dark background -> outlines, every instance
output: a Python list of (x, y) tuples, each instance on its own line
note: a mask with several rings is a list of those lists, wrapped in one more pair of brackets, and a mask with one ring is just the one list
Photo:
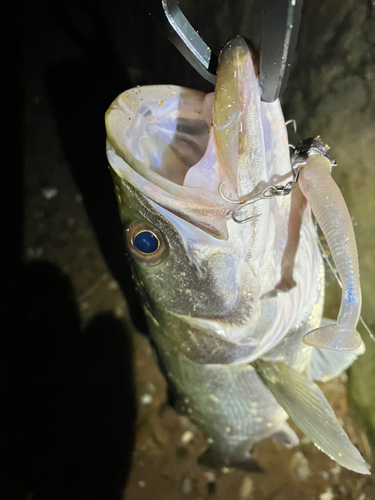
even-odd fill
[[(97, 315), (90, 321), (82, 324), (73, 286), (68, 276), (55, 263), (25, 259), (24, 216), (27, 209), (25, 171), (27, 122), (25, 116), (28, 95), (35, 79), (42, 80), (62, 148), (107, 265), (126, 295), (135, 325), (144, 331), (143, 317), (124, 254), (124, 245), (111, 180), (106, 168), (105, 149), (104, 113), (110, 103), (120, 92), (137, 84), (173, 83), (213, 90), (188, 65), (136, 2), (71, 0), (60, 2), (37, 1), (31, 2), (5, 2), (6, 23), (2, 42), (3, 117), (4, 135), (1, 190), (3, 256), (1, 260), (2, 289), (1, 320), (2, 339), (0, 380), (3, 423), (0, 436), (0, 446), (2, 462), (1, 498), (119, 499), (129, 469), (135, 429), (135, 403), (131, 336), (125, 324), (110, 313)], [(43, 136), (45, 155), (49, 155), (49, 136)]]
[[(69, 0), (62, 3), (37, 0), (32, 3), (4, 1), (5, 20), (1, 48), (3, 146), (0, 191), (2, 240), (1, 275), (1, 348), (0, 381), (3, 423), (0, 432), (0, 450), (2, 466), (0, 499), (119, 499), (131, 467), (131, 455), (135, 439), (136, 417), (133, 350), (131, 336), (132, 323), (141, 331), (145, 332), (144, 321), (127, 263), (111, 178), (106, 168), (104, 114), (111, 101), (121, 92), (136, 85), (169, 83), (210, 91), (214, 90), (185, 61), (135, 0)], [(324, 96), (340, 94), (341, 88), (334, 77), (319, 81), (319, 69), (339, 67), (338, 74), (368, 82), (368, 99), (373, 102), (374, 23), (371, 2), (359, 2), (363, 13), (361, 21), (356, 21), (353, 2), (343, 2), (338, 9), (333, 1), (321, 2), (306, 1), (299, 44), (289, 85), (283, 100), (285, 116), (298, 118), (302, 136), (328, 126), (327, 116), (316, 112)], [(60, 152), (82, 200), (82, 206), (95, 235), (92, 245), (99, 247), (106, 264), (100, 264), (94, 255), (76, 262), (74, 255), (80, 252), (81, 240), (51, 240), (64, 232), (58, 214), (64, 212), (69, 200), (60, 209), (43, 201), (43, 210), (55, 228), (53, 236), (38, 233), (37, 225), (29, 224), (32, 208), (49, 169), (58, 180), (62, 166), (55, 161), (54, 137), (58, 137)], [(239, 33), (254, 41), (258, 36), (251, 2), (238, 2), (235, 9), (230, 1), (185, 2), (180, 3), (188, 18), (216, 51), (231, 37)], [(89, 278), (75, 279), (81, 271), (93, 276), (101, 265), (106, 265), (126, 297), (130, 315), (120, 320), (110, 307), (93, 309), (84, 315), (78, 299), (79, 289), (88, 289)], [(30, 241), (48, 250), (38, 259), (26, 251)], [(365, 41), (362, 49), (348, 57), (358, 38)], [(30, 117), (30, 102), (40, 103), (40, 110)], [(52, 128), (44, 124), (47, 109), (52, 118)], [(70, 263), (74, 271), (63, 268)], [(348, 43), (347, 33), (354, 33)]]

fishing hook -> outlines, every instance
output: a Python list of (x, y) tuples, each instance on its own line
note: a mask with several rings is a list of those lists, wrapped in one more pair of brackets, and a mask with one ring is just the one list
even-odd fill
[(218, 189), (220, 197), (231, 204), (241, 205), (235, 209), (228, 212), (228, 216), (232, 218), (237, 224), (242, 224), (260, 216), (260, 213), (254, 216), (250, 216), (243, 219), (239, 218), (242, 208), (261, 200), (267, 199), (271, 199), (278, 196), (288, 196), (296, 186), (298, 181), (300, 170), (299, 166), (296, 166), (293, 170), (294, 180), (289, 182), (283, 186), (284, 185), (278, 185), (276, 186), (272, 185), (267, 187), (261, 191), (241, 200), (232, 200), (226, 197), (223, 192), (223, 188), (224, 182), (221, 182)]

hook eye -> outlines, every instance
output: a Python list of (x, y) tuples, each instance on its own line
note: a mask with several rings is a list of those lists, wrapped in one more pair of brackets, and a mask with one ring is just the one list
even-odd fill
[(138, 263), (149, 265), (157, 265), (167, 253), (167, 249), (161, 232), (155, 227), (145, 222), (133, 221), (125, 231), (127, 244), (131, 254)]

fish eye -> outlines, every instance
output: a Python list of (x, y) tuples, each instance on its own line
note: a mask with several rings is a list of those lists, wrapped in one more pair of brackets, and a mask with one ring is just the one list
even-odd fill
[(126, 230), (126, 237), (129, 250), (136, 261), (143, 264), (154, 265), (161, 261), (162, 257), (166, 255), (167, 249), (162, 234), (158, 229), (147, 223), (133, 221)]
[(160, 246), (160, 242), (158, 238), (152, 231), (148, 230), (144, 230), (136, 234), (133, 240), (134, 247), (141, 253), (147, 255), (151, 255), (155, 253)]

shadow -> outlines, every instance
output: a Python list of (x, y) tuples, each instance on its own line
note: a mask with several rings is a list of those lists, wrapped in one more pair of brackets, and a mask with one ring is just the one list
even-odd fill
[(34, 262), (24, 266), (18, 278), (17, 293), (13, 295), (6, 317), (8, 327), (3, 336), (0, 385), (4, 421), (0, 438), (3, 466), (1, 499), (26, 498), (27, 491), (33, 500), (61, 499), (120, 500), (130, 467), (134, 438), (136, 407), (134, 393), (131, 338), (121, 322), (110, 314), (103, 314), (94, 318), (82, 333), (78, 310), (70, 280), (51, 263)]
[[(11, 2), (9, 9), (5, 9), (5, 20), (1, 35), (1, 59), (3, 91), (2, 107), (1, 118), (3, 126), (1, 130), (2, 146), (2, 167), (0, 186), (0, 219), (2, 239), (0, 265), (0, 284), (2, 291), (0, 305), (0, 314), (3, 318), (10, 305), (9, 298), (14, 291), (14, 276), (18, 274), (23, 259), (23, 218), (24, 186), (23, 180), (24, 164), (24, 92), (22, 51), (20, 34), (13, 24), (12, 17), (15, 13), (16, 7)], [(8, 46), (12, 46), (12, 50), (7, 50)]]
[(115, 200), (113, 183), (107, 168), (107, 160), (105, 154), (105, 138), (104, 115), (111, 102), (122, 92), (136, 85), (171, 83), (211, 90), (212, 86), (203, 80), (180, 54), (146, 14), (137, 1), (129, 0), (126, 5), (118, 0), (103, 2), (99, 0), (70, 0), (56, 5), (44, 0), (39, 0), (39, 8), (49, 13), (52, 21), (75, 46), (75, 51), (65, 53), (64, 57), (48, 65), (45, 74), (46, 89), (52, 112), (56, 122), (61, 145), (95, 232), (101, 252), (112, 274), (118, 282), (128, 302), (132, 320), (138, 330), (145, 332), (147, 328), (141, 304), (132, 279), (132, 274), (126, 258), (122, 229)]
[[(204, 81), (172, 45), (162, 31), (152, 21), (138, 1), (130, 0), (125, 4), (119, 0), (70, 0), (56, 5), (44, 0), (38, 0), (38, 8), (62, 34), (63, 41), (59, 49), (61, 56), (46, 66), (45, 81), (49, 103), (54, 116), (61, 145), (95, 232), (101, 252), (112, 274), (119, 284), (128, 302), (132, 320), (138, 330), (145, 332), (147, 328), (141, 304), (132, 279), (132, 273), (126, 258), (122, 229), (115, 200), (113, 182), (106, 167), (104, 115), (111, 102), (122, 92), (136, 85), (163, 84), (167, 83), (187, 86), (212, 92), (212, 85)], [(214, 40), (218, 30), (213, 26), (208, 38)], [(212, 7), (212, 2), (201, 11), (208, 13)], [(189, 17), (195, 11), (195, 7), (190, 6)]]
[(105, 139), (104, 114), (110, 103), (124, 89), (132, 86), (131, 82), (118, 60), (99, 1), (82, 0), (78, 2), (71, 0), (58, 5), (42, 2), (54, 21), (75, 44), (77, 48), (73, 54), (66, 53), (66, 59), (61, 59), (47, 66), (45, 75), (46, 89), (52, 112), (55, 118), (61, 145), (95, 232), (101, 252), (112, 274), (118, 282), (127, 300), (134, 324), (140, 331), (146, 331), (142, 308), (132, 278), (131, 269), (127, 262), (123, 234), (114, 193), (114, 186), (108, 170), (105, 152)]

